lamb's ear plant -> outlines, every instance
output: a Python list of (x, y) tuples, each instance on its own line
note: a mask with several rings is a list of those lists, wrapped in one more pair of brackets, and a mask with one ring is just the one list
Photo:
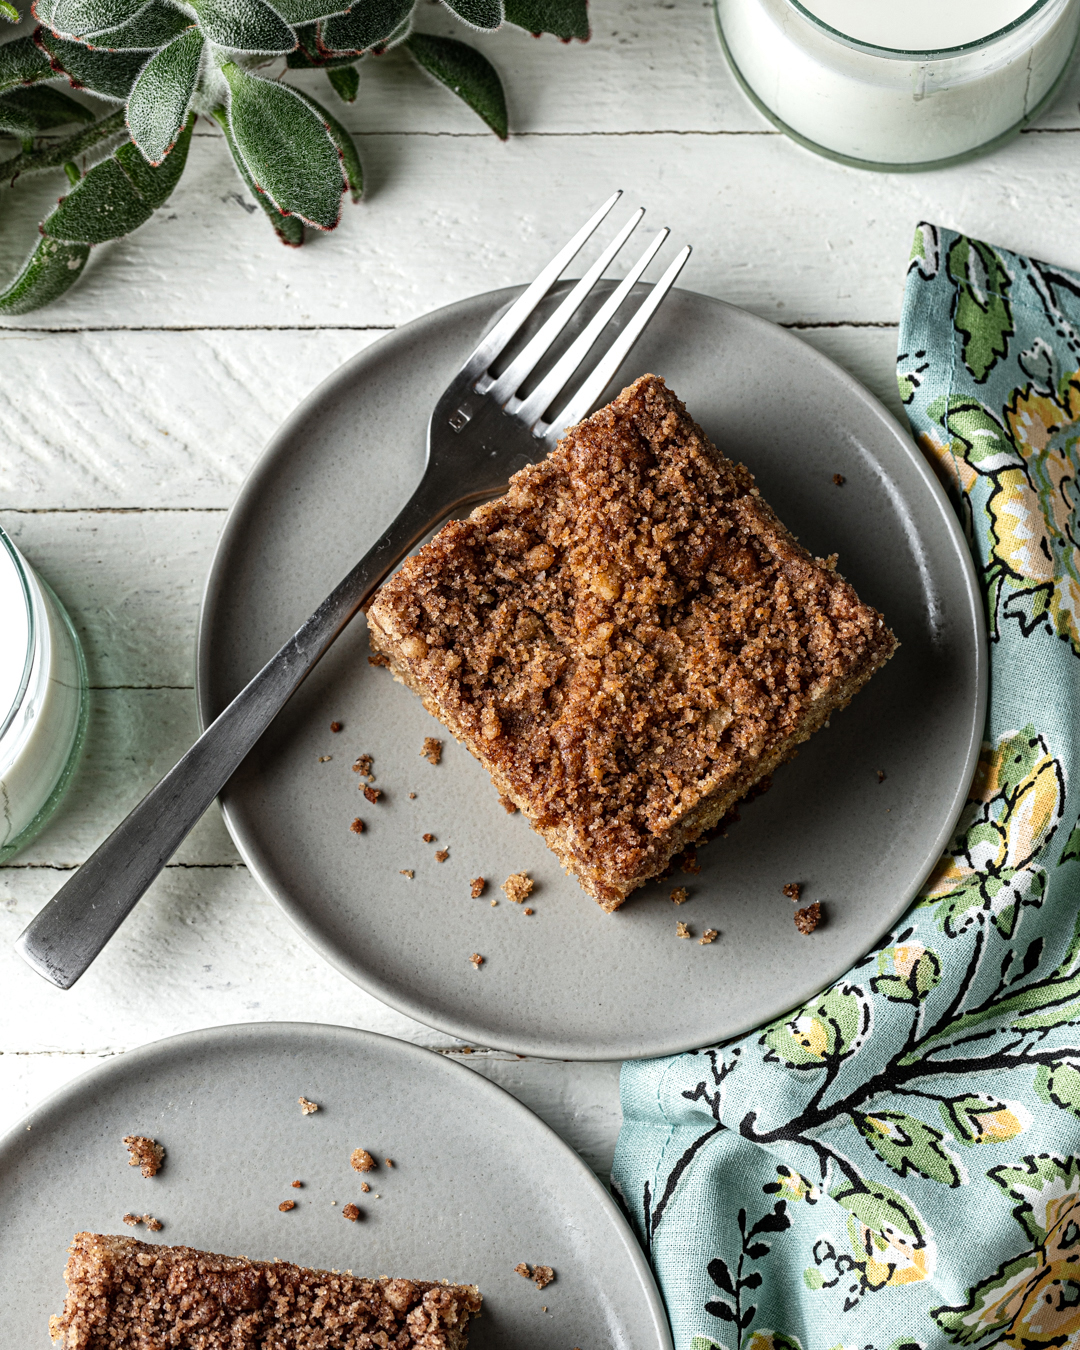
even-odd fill
[[(343, 193), (358, 201), (364, 184), (360, 159), (350, 133), (322, 102), (274, 75), (273, 60), (284, 57), (286, 70), (323, 69), (334, 97), (351, 103), (362, 80), (373, 77), (373, 58), (400, 44), (418, 67), (460, 97), (501, 139), (507, 137), (507, 109), (501, 78), (486, 57), (468, 42), (413, 30), (415, 0), (411, 0), (317, 0), (34, 0), (35, 32), (0, 44), (0, 135), (17, 138), (22, 149), (0, 164), (4, 184), (26, 173), (54, 170), (66, 173), (71, 189), (40, 225), (40, 239), (20, 272), (0, 295), (0, 316), (25, 313), (54, 301), (78, 280), (93, 246), (132, 232), (166, 202), (184, 170), (197, 115), (212, 118), (222, 129), (237, 170), (284, 244), (303, 244), (306, 227), (331, 231), (339, 222)], [(507, 22), (535, 34), (550, 33), (564, 41), (588, 39), (587, 0), (443, 0), (447, 8), (469, 28), (491, 31)], [(63, 91), (64, 82), (121, 106), (98, 115)], [(0, 19), (19, 20), (13, 4), (0, 0)], [(111, 152), (84, 170), (78, 164), (111, 147)], [(61, 127), (74, 128), (58, 140), (51, 137)]]

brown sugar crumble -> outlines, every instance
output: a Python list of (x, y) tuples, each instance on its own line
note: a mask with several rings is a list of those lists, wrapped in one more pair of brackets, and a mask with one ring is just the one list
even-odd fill
[(833, 568), (801, 547), (761, 497), (749, 472), (714, 448), (662, 380), (648, 374), (568, 433), (545, 459), (515, 474), (505, 495), (448, 524), (378, 591), (368, 611), (371, 646), (387, 655), (392, 670), (486, 767), (499, 794), (515, 803), (582, 886), (610, 911), (717, 823), (750, 788), (784, 762), (891, 657), (897, 643), (882, 619)]
[(318, 1104), (302, 1096), (297, 1099), (302, 1111), (305, 1116), (315, 1113), (320, 1109)]
[(431, 843), (435, 841), (435, 835), (429, 832), (422, 835), (422, 838), (425, 843)]
[(523, 911), (524, 915), (529, 916), (533, 915), (535, 912), (533, 908), (529, 907), (525, 907)]
[(470, 890), (471, 898), (480, 898), (484, 893), (486, 886), (486, 879), (482, 876), (478, 876), (470, 881)]
[(809, 935), (817, 929), (822, 919), (822, 912), (820, 902), (814, 902), (808, 907), (796, 910), (794, 916), (795, 927), (804, 935)]
[(361, 1182), (361, 1191), (364, 1193), (370, 1193), (371, 1189), (370, 1185), (366, 1182)]
[(442, 863), (448, 859), (449, 855), (449, 848), (445, 848), (436, 851), (435, 856), (437, 862)]
[(290, 1185), (294, 1188), (302, 1188), (303, 1184), (301, 1180), (294, 1180)]
[(782, 888), (782, 894), (796, 903), (800, 899), (802, 888), (802, 883), (788, 882)]
[(842, 486), (846, 481), (845, 477), (839, 473), (834, 473), (832, 476), (832, 482), (837, 486)]
[(144, 1225), (151, 1231), (157, 1232), (162, 1230), (164, 1226), (162, 1222), (150, 1214), (138, 1215), (130, 1213), (126, 1213), (123, 1217), (123, 1222), (130, 1226)]
[(692, 845), (685, 849), (679, 860), (679, 867), (682, 872), (689, 875), (694, 875), (699, 874), (701, 870), (701, 866), (698, 860), (696, 848)]
[(123, 1217), (123, 1221), (126, 1225), (133, 1226), (139, 1225), (142, 1221), (141, 1216), (130, 1213), (126, 1213)]
[(123, 1138), (123, 1145), (129, 1149), (129, 1166), (140, 1166), (142, 1176), (148, 1178), (154, 1177), (161, 1168), (165, 1155), (165, 1149), (153, 1139), (145, 1136), (130, 1135)]
[(365, 1173), (375, 1170), (376, 1162), (369, 1152), (361, 1148), (356, 1148), (350, 1156), (350, 1165), (356, 1172)]
[(679, 887), (672, 891), (670, 898), (675, 905), (680, 905), (686, 902), (689, 898), (688, 890), (684, 887)]
[(532, 1273), (530, 1267), (525, 1263), (519, 1263), (514, 1267), (515, 1273), (517, 1273), (524, 1278), (530, 1279)]
[(374, 787), (369, 784), (363, 787), (363, 794), (368, 802), (374, 804), (378, 802), (383, 795), (382, 790)]
[(478, 971), (486, 959), (478, 953), (473, 953), (469, 959)]
[(538, 1265), (533, 1268), (532, 1278), (538, 1289), (543, 1289), (553, 1281), (555, 1277), (555, 1272), (551, 1267), (543, 1265)]
[(515, 802), (505, 795), (499, 795), (499, 802), (508, 814), (513, 814), (517, 812), (518, 808)]
[(330, 724), (330, 731), (333, 733), (339, 733), (343, 728), (343, 724), (339, 721), (332, 721)]
[(425, 758), (428, 762), (434, 766), (440, 763), (443, 747), (443, 742), (437, 738), (431, 737), (426, 737), (420, 755)]
[(296, 1202), (290, 1199), (280, 1202), (278, 1208), (280, 1212), (288, 1212), (296, 1207)]
[(534, 882), (524, 871), (509, 876), (501, 888), (512, 903), (522, 903), (533, 892)]
[(373, 757), (369, 754), (361, 754), (352, 765), (352, 771), (359, 774), (363, 777), (370, 779), (373, 777)]
[(706, 929), (699, 941), (699, 945), (711, 945), (719, 935), (717, 929)]
[(680, 938), (690, 938), (692, 935), (685, 922), (679, 921), (677, 923), (677, 936)]
[(356, 1222), (360, 1217), (361, 1212), (358, 1206), (354, 1203), (349, 1202), (342, 1209), (342, 1216), (352, 1222)]
[(350, 830), (356, 834), (360, 834), (364, 832), (365, 826), (363, 820), (357, 816), (350, 824)]

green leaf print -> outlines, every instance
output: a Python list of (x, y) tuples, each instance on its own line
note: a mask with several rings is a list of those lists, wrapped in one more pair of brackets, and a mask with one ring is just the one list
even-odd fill
[(952, 452), (964, 459), (980, 473), (990, 475), (1005, 467), (1023, 467), (1023, 458), (1014, 444), (1008, 430), (994, 414), (977, 400), (953, 396), (936, 400), (931, 410), (934, 417), (950, 436)]
[(870, 1027), (871, 1012), (869, 1001), (858, 986), (843, 983), (833, 987), (798, 1011), (793, 1017), (773, 1024), (764, 1031), (760, 1044), (768, 1049), (767, 1061), (780, 1062), (793, 1069), (815, 1069), (830, 1063), (837, 1063), (855, 1052), (864, 1041)]
[(1034, 1084), (1036, 1093), (1044, 1101), (1080, 1117), (1080, 1071), (1075, 1064), (1067, 1061), (1062, 1061), (1047, 1065), (1038, 1066)]
[(852, 1113), (852, 1120), (868, 1145), (888, 1167), (903, 1178), (913, 1171), (928, 1179), (952, 1187), (960, 1185), (962, 1178), (953, 1158), (943, 1147), (944, 1133), (903, 1112), (885, 1110), (865, 1113)]
[(1059, 861), (1059, 866), (1070, 860), (1080, 860), (1080, 820), (1078, 820), (1067, 840)]
[(947, 257), (947, 271), (956, 286), (953, 314), (953, 326), (962, 339), (962, 358), (976, 383), (984, 383), (998, 360), (1007, 354), (1009, 337), (1014, 333), (1011, 307), (1007, 298), (1011, 280), (998, 254), (987, 245), (960, 235), (950, 247)]
[(941, 979), (941, 963), (937, 954), (918, 943), (888, 947), (878, 954), (879, 975), (871, 979), (871, 987), (876, 994), (896, 1003), (920, 1004)]
[(999, 1143), (1015, 1137), (1026, 1127), (1027, 1121), (1024, 1111), (984, 1094), (969, 1094), (941, 1103), (941, 1112), (957, 1141), (968, 1146), (987, 1143)]

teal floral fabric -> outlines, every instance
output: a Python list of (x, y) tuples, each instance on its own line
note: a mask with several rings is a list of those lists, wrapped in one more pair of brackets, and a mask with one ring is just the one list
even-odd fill
[(843, 979), (791, 1014), (722, 1046), (622, 1068), (624, 1123), (613, 1170), (613, 1186), (651, 1259), (668, 1305), (677, 1350), (894, 1350), (958, 1346), (1080, 1350), (1080, 518), (1080, 276), (924, 223), (916, 231), (900, 330), (898, 379), (915, 437), (937, 468), (963, 521), (984, 586), (991, 656), (991, 697), (983, 753), (954, 840), (901, 925)]

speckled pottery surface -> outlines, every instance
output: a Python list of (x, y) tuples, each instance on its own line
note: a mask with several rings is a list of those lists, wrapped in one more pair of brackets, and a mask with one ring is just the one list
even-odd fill
[[(646, 1260), (608, 1193), (576, 1154), (530, 1111), (473, 1071), (431, 1052), (387, 1037), (340, 1027), (295, 1022), (210, 1028), (161, 1041), (108, 1061), (52, 1097), (0, 1141), (0, 1270), (0, 1350), (25, 1350), (48, 1345), (48, 1317), (63, 1308), (65, 1251), (75, 1231), (120, 1232), (151, 1241), (318, 1267), (478, 1284), (485, 1300), (469, 1346), (543, 1350), (616, 1344), (629, 1350), (671, 1350), (666, 1320)], [(129, 1164), (123, 1136), (149, 1134), (167, 1150), (162, 1170), (149, 1180)], [(513, 1270), (518, 1262), (551, 1265), (557, 1277), (543, 1292)], [(349, 1156), (361, 1146), (379, 1160), (365, 1195)], [(125, 1212), (151, 1213), (164, 1224), (159, 1234), (123, 1226)], [(359, 1222), (343, 1219), (342, 1208), (352, 1201), (361, 1209)], [(317, 1113), (302, 1114), (300, 1095), (319, 1105)]]
[[(943, 491), (906, 434), (864, 387), (790, 333), (718, 300), (675, 290), (607, 396), (645, 370), (662, 375), (722, 450), (746, 463), (783, 521), (814, 554), (839, 553), (839, 569), (886, 618), (903, 645), (889, 665), (776, 775), (770, 792), (742, 808), (742, 820), (700, 852), (701, 873), (643, 887), (610, 917), (585, 895), (519, 815), (506, 816), (484, 771), (387, 672), (369, 665), (365, 624), (357, 619), (320, 664), (228, 786), (223, 802), (230, 831), (255, 876), (327, 960), (385, 1002), (432, 1026), (481, 1045), (552, 1057), (607, 1059), (666, 1054), (732, 1036), (784, 1011), (840, 975), (900, 917), (945, 844), (971, 781), (985, 714), (985, 649), (980, 603), (969, 554)], [(333, 374), (280, 429), (245, 485), (223, 532), (203, 602), (198, 659), (199, 713), (205, 724), (294, 630), (398, 511), (422, 474), (426, 420), (434, 401), (492, 318), (517, 292), (504, 290), (447, 307), (390, 334)], [(796, 932), (782, 886), (802, 882), (804, 903), (822, 901), (827, 922), (809, 939)], [(502, 897), (501, 882), (522, 869), (536, 880), (531, 917)], [(350, 766), (360, 753), (371, 754), (382, 800), (369, 805)], [(446, 742), (441, 764), (433, 767), (419, 754), (426, 735)], [(480, 874), (489, 880), (484, 897), (471, 899), (469, 882)], [(676, 910), (669, 893), (685, 884), (691, 899)], [(709, 927), (720, 931), (712, 946), (695, 941)], [(694, 940), (677, 938), (676, 920), (687, 923)]]

